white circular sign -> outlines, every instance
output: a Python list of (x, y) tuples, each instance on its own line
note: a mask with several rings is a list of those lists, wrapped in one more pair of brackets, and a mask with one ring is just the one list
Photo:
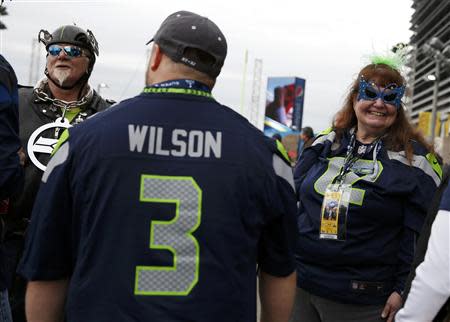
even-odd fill
[(31, 135), (28, 141), (27, 145), (27, 149), (28, 155), (33, 164), (44, 172), (46, 168), (46, 165), (42, 164), (36, 157), (35, 153), (40, 153), (49, 154), (49, 155), (53, 152), (54, 148), (58, 141), (58, 139), (52, 138), (45, 138), (40, 134), (47, 130), (53, 128), (61, 128), (68, 129), (72, 126), (67, 119), (57, 118), (55, 122), (46, 124), (41, 126), (34, 131)]

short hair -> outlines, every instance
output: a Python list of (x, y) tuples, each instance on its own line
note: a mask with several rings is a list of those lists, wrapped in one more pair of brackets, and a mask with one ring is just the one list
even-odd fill
[(302, 129), (301, 133), (309, 137), (309, 138), (313, 138), (314, 137), (314, 133), (312, 128), (308, 126), (303, 128)]

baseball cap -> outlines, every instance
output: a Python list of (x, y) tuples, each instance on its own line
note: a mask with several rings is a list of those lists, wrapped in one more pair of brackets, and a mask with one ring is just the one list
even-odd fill
[[(164, 20), (159, 29), (151, 40), (147, 44), (147, 45), (153, 41), (158, 44), (164, 53), (174, 61), (183, 63), (192, 68), (209, 75), (214, 79), (219, 75), (227, 54), (227, 45), (226, 40), (223, 34), (216, 24), (207, 18), (191, 12), (185, 11), (179, 11), (170, 15)], [(188, 48), (197, 49), (207, 54), (213, 58), (213, 61), (206, 60), (202, 60), (190, 57), (185, 54)]]

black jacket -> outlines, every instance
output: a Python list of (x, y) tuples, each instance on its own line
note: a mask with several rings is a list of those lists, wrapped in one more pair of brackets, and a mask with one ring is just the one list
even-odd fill
[[(25, 182), (23, 190), (14, 196), (11, 203), (9, 217), (17, 218), (29, 218), (40, 183), (43, 171), (39, 169), (30, 161), (27, 149), (27, 143), (32, 133), (39, 127), (45, 124), (53, 122), (61, 115), (61, 110), (53, 106), (51, 102), (42, 101), (37, 97), (32, 88), (21, 88), (19, 91), (19, 111), (20, 137), (22, 146), (25, 150), (27, 157), (25, 163)], [(92, 98), (80, 114), (84, 119), (109, 107), (113, 102), (102, 99), (95, 91)], [(37, 158), (42, 164), (47, 164), (50, 154), (40, 154)]]
[(23, 170), (20, 164), (17, 152), (20, 147), (19, 131), (18, 100), (18, 90), (17, 79), (13, 69), (3, 56), (0, 54), (0, 290), (3, 291), (6, 287), (6, 277), (5, 273), (6, 269), (3, 241), (4, 231), (4, 213), (8, 207), (8, 200), (2, 198), (7, 198), (16, 191), (18, 190), (23, 182)]
[(0, 199), (9, 197), (12, 192), (17, 189), (23, 179), (23, 174), (21, 169), (17, 152), (20, 147), (20, 143), (18, 134), (19, 130), (18, 118), (17, 85), (17, 79), (13, 69), (5, 59), (0, 54)]

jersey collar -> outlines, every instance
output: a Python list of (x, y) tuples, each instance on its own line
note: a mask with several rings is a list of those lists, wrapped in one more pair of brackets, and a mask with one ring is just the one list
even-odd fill
[(205, 97), (212, 98), (211, 89), (205, 84), (195, 80), (187, 79), (175, 79), (177, 80), (172, 80), (154, 84), (150, 86), (146, 86), (143, 90), (143, 93), (166, 93), (181, 94), (199, 96)]

